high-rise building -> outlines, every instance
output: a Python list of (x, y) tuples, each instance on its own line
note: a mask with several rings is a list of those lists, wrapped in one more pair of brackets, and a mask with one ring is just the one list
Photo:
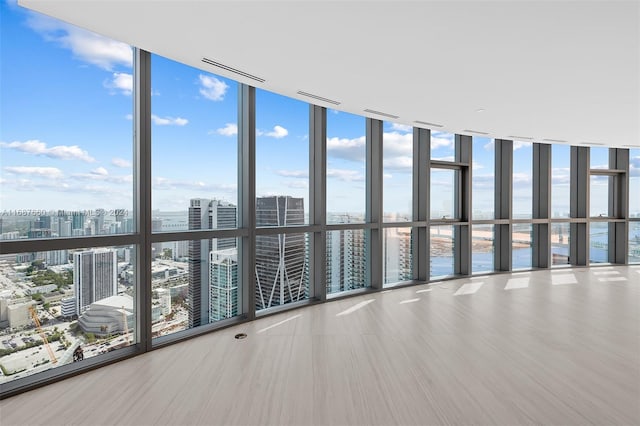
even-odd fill
[[(236, 248), (236, 238), (220, 238), (212, 240), (206, 239), (189, 241), (189, 267), (188, 314), (189, 327), (195, 327), (207, 322), (209, 318), (209, 269), (207, 264), (209, 260), (209, 253), (213, 251)], [(188, 221), (189, 219), (189, 230), (216, 229), (228, 229), (237, 227), (237, 207), (230, 203), (214, 199), (192, 199), (190, 203)]]
[[(152, 258), (154, 258), (158, 257), (162, 255), (162, 243), (152, 243)], [(163, 222), (161, 218), (156, 218), (152, 219), (152, 232), (161, 232), (162, 230), (162, 224)]]
[(74, 265), (74, 284), (76, 304), (76, 313), (79, 315), (93, 303), (100, 300), (117, 294), (117, 256), (115, 250), (105, 249), (92, 250), (82, 251), (73, 253)]
[[(305, 273), (306, 250), (305, 233), (298, 234), (286, 234), (260, 235), (256, 237), (256, 309), (263, 309), (305, 299), (308, 292), (308, 280)], [(269, 196), (256, 198), (256, 227), (304, 225), (304, 198), (296, 198), (289, 196)]]
[(226, 318), (230, 318), (238, 314), (238, 273), (237, 248), (209, 252), (210, 254), (209, 260), (210, 282), (210, 293), (209, 322), (219, 321)]
[(326, 248), (327, 263), (326, 274), (326, 282), (327, 292), (332, 293), (366, 287), (366, 239), (364, 230), (345, 230), (343, 231), (334, 231), (327, 233)]
[[(71, 216), (72, 224), (72, 231), (75, 230), (82, 230), (84, 235), (85, 223), (85, 214), (82, 212), (72, 212)], [(77, 233), (73, 233), (74, 236)]]

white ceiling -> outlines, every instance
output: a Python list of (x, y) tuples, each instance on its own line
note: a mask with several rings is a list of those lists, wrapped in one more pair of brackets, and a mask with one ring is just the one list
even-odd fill
[[(465, 134), (471, 129), (501, 138), (529, 137), (538, 142), (560, 140), (575, 144), (590, 143), (640, 147), (640, 1), (415, 1), (411, 2), (389, 1), (191, 1), (19, 0), (22, 5), (107, 36), (199, 68), (295, 98), (312, 101), (296, 93), (302, 91), (341, 102), (339, 106), (317, 101), (313, 103), (370, 117), (385, 118), (362, 111), (368, 109), (399, 116), (395, 122), (422, 127), (415, 120), (443, 125), (442, 130)], [(262, 84), (202, 63), (203, 56), (266, 80)]]

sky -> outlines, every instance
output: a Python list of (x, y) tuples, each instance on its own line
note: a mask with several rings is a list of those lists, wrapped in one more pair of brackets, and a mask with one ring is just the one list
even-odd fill
[[(71, 210), (133, 208), (133, 129), (132, 68), (133, 52), (131, 47), (27, 10), (10, 1), (1, 3), (2, 37), (0, 165), (0, 209)], [(187, 209), (191, 198), (217, 198), (237, 203), (237, 82), (152, 54), (152, 205), (155, 210), (174, 211)], [(303, 198), (308, 213), (309, 169), (308, 104), (258, 89), (256, 93), (256, 195), (289, 195)], [(327, 110), (327, 210), (359, 217), (365, 214), (365, 118), (336, 110)], [(383, 128), (384, 215), (395, 215), (400, 221), (410, 217), (412, 190), (412, 128), (385, 121)], [(476, 218), (491, 218), (493, 210), (494, 151), (492, 139), (473, 137), (473, 211)], [(514, 141), (514, 214), (530, 216), (531, 194), (531, 143)], [(553, 161), (554, 204), (559, 212), (565, 210), (568, 188), (568, 148), (562, 147)], [(435, 216), (450, 209), (452, 188), (451, 172), (432, 170), (432, 182), (438, 190), (430, 194)], [(453, 134), (431, 131), (432, 159), (453, 160), (454, 153)], [(632, 177), (640, 171), (640, 149), (632, 152)], [(637, 199), (631, 203), (639, 211)]]

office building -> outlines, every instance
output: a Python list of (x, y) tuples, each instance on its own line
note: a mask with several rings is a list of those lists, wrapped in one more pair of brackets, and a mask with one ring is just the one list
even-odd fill
[(87, 308), (91, 304), (95, 302), (117, 294), (117, 256), (115, 250), (103, 249), (90, 250), (75, 252), (73, 254), (74, 274), (73, 274), (76, 305), (76, 314), (81, 315)]
[[(308, 282), (305, 273), (305, 234), (288, 234), (260, 235), (256, 237), (256, 309), (264, 309), (306, 299), (308, 290)], [(256, 198), (256, 227), (275, 227), (292, 226), (304, 224), (304, 199), (287, 196), (271, 196)]]
[(213, 322), (232, 317), (238, 315), (238, 273), (237, 248), (219, 250), (210, 252), (209, 263), (210, 276), (209, 280), (210, 286), (210, 304), (209, 309), (210, 315), (209, 322)]
[[(220, 238), (218, 239), (205, 239), (189, 241), (189, 326), (195, 327), (208, 322), (209, 314), (210, 285), (209, 281), (210, 271), (208, 266), (209, 252), (228, 249), (236, 247), (236, 238)], [(214, 199), (191, 199), (188, 215), (189, 230), (231, 229), (236, 228), (237, 220), (237, 207), (230, 203)]]

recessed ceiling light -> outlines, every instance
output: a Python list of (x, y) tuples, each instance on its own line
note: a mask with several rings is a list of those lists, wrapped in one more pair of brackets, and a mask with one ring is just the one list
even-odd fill
[(386, 113), (373, 110), (369, 109), (365, 109), (364, 112), (368, 112), (369, 113), (378, 115), (386, 117), (396, 119), (400, 117), (398, 116)]
[(340, 102), (323, 97), (305, 92), (303, 91), (298, 91), (297, 94), (311, 98), (318, 100), (335, 105), (339, 105), (342, 103)]
[(486, 132), (478, 131), (474, 130), (466, 129), (462, 132), (469, 133), (484, 135), (488, 135), (490, 133)]
[(426, 126), (435, 127), (444, 127), (444, 125), (428, 122), (416, 120), (415, 119), (414, 123), (421, 124)]
[(261, 83), (265, 83), (265, 79), (256, 76), (237, 69), (223, 64), (212, 60), (205, 57), (206, 58), (202, 58), (202, 62), (207, 64), (224, 70), (241, 76)]
[(535, 138), (531, 137), (527, 137), (513, 135), (507, 136), (507, 137), (511, 139), (522, 140), (532, 140)]
[(480, 108), (475, 111), (478, 113), (486, 112), (485, 111), (485, 109), (481, 108)]

